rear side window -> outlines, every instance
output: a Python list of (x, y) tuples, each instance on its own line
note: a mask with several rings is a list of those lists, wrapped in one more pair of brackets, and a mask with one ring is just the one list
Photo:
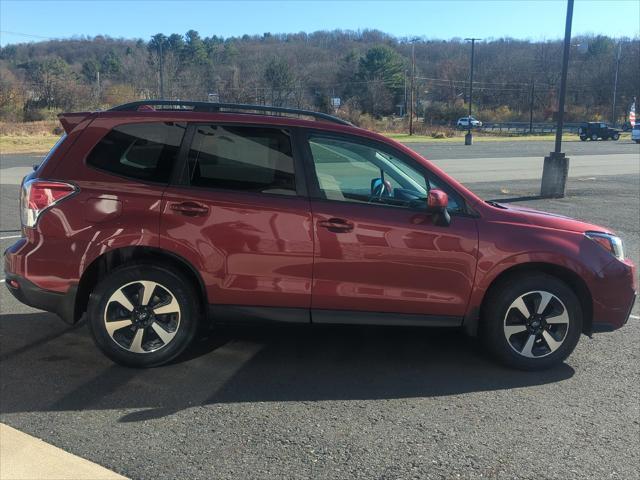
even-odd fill
[(121, 125), (112, 130), (96, 145), (87, 158), (87, 164), (109, 172), (131, 178), (156, 182), (167, 183), (178, 154), (179, 148), (186, 128), (186, 124), (172, 123), (145, 123)]
[(289, 133), (280, 129), (256, 127), (209, 125), (198, 125), (189, 151), (188, 162), (190, 184), (195, 186), (288, 195), (296, 195), (293, 157)]

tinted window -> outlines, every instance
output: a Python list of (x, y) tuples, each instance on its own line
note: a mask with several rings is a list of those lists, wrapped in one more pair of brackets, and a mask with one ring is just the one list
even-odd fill
[(296, 193), (293, 161), (290, 136), (285, 131), (270, 128), (198, 125), (188, 156), (189, 176), (192, 185), (205, 187), (291, 195)]
[(167, 183), (173, 166), (176, 159), (185, 129), (185, 124), (167, 123), (149, 123), (147, 124), (138, 124), (122, 125), (115, 128), (106, 135), (91, 152), (87, 158), (87, 163), (98, 168), (123, 176), (139, 179)]

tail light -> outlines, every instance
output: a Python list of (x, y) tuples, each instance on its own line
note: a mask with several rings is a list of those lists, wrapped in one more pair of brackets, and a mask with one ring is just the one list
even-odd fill
[(40, 215), (45, 211), (76, 192), (77, 188), (71, 184), (62, 182), (34, 179), (23, 182), (20, 201), (21, 221), (23, 226), (31, 228), (35, 226)]

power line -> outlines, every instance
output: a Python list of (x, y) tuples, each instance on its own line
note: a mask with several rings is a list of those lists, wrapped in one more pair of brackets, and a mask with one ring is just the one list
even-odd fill
[(1, 35), (2, 34), (6, 34), (25, 37), (43, 39), (47, 40), (51, 40), (54, 38), (38, 35), (25, 33), (10, 31), (4, 30), (0, 30)]

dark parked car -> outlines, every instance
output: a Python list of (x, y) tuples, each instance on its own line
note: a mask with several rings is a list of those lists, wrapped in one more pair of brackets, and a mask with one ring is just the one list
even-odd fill
[(617, 141), (620, 137), (621, 131), (610, 127), (606, 124), (601, 122), (588, 122), (579, 127), (578, 132), (580, 140), (583, 141), (590, 140), (595, 141), (600, 139), (605, 140), (613, 139)]
[(556, 215), (483, 200), (405, 145), (324, 114), (283, 108), (182, 102), (146, 101), (124, 105), (105, 112), (64, 114), (59, 117), (66, 133), (21, 187), (22, 238), (5, 251), (6, 285), (16, 298), (31, 306), (54, 312), (72, 324), (85, 314), (96, 345), (115, 362), (142, 368), (166, 363), (186, 349), (202, 321), (225, 322), (267, 321), (312, 324), (359, 324), (452, 327), (480, 336), (490, 351), (506, 364), (523, 369), (546, 368), (564, 360), (575, 347), (581, 334), (620, 328), (627, 322), (636, 294), (635, 266), (624, 255), (621, 240), (607, 228)]

